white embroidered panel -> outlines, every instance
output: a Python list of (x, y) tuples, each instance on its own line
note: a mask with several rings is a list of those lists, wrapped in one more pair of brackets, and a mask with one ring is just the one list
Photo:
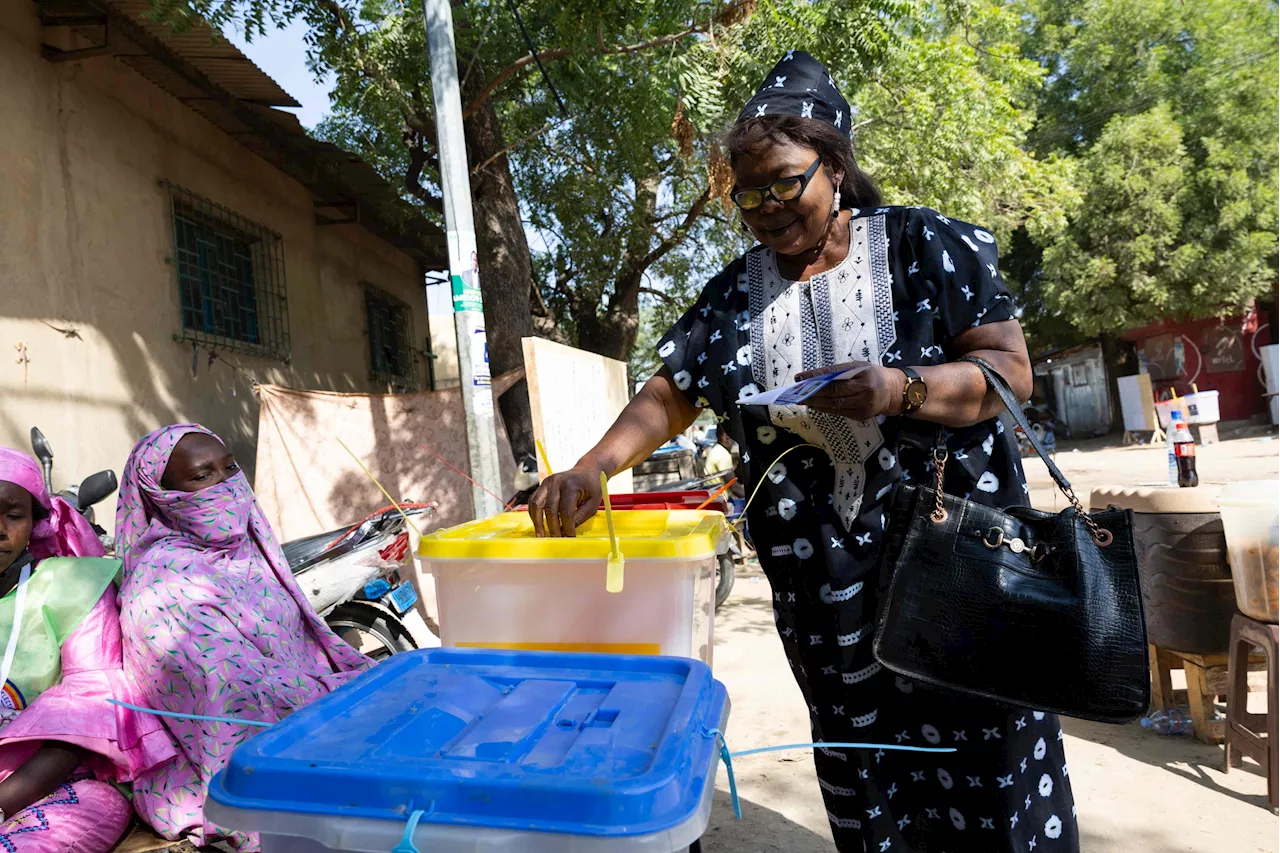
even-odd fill
[[(778, 272), (772, 250), (754, 250), (747, 258), (751, 329), (753, 378), (762, 390), (792, 383), (797, 372), (856, 360), (877, 364), (896, 338), (893, 316), (891, 280), (888, 268), (883, 216), (851, 220), (849, 256), (838, 266), (805, 282), (786, 281)], [(865, 483), (865, 462), (883, 445), (883, 435), (875, 420), (857, 421), (810, 411), (806, 406), (769, 406), (772, 423), (827, 451), (835, 467), (834, 507), (848, 529), (859, 514)], [(778, 463), (769, 475), (777, 482), (785, 477), (785, 463)]]

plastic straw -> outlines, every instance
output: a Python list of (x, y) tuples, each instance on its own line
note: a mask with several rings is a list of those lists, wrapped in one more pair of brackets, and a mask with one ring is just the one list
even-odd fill
[(554, 475), (545, 447), (541, 441), (535, 441), (536, 447), (548, 476)]
[(736, 477), (730, 479), (728, 482), (714, 492), (703, 502), (695, 510), (702, 510), (720, 497), (738, 481)]
[(416, 532), (420, 538), (423, 535), (421, 531), (413, 522), (401, 506), (389, 493), (365, 465), (341, 439), (336, 439), (343, 448), (377, 487), (402, 517), (408, 526)]
[(600, 475), (601, 486), (611, 550), (608, 559), (606, 579), (606, 590), (611, 593), (618, 593), (622, 591), (623, 587), (624, 560), (619, 547), (615, 529), (612, 509), (608, 489), (608, 476), (602, 471)]

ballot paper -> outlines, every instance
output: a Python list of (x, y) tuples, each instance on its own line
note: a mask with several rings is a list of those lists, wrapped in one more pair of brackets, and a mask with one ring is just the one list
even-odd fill
[(831, 383), (851, 378), (866, 370), (867, 365), (843, 370), (837, 369), (785, 386), (737, 399), (738, 406), (757, 405), (799, 405)]

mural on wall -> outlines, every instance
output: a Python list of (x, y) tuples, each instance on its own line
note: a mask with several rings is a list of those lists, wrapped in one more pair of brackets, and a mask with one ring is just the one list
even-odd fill
[(1237, 372), (1245, 369), (1245, 355), (1243, 339), (1238, 329), (1223, 326), (1206, 329), (1202, 335), (1201, 348), (1206, 372), (1212, 374)]
[(1143, 359), (1152, 378), (1156, 380), (1166, 380), (1178, 378), (1181, 374), (1183, 365), (1179, 363), (1178, 353), (1181, 348), (1176, 346), (1174, 334), (1163, 334), (1148, 338), (1141, 345)]

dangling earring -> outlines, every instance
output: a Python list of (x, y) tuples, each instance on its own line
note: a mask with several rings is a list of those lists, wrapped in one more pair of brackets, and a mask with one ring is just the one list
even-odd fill
[(840, 210), (841, 196), (841, 192), (839, 187), (837, 184), (833, 197), (833, 201), (831, 213), (832, 218), (837, 218)]

